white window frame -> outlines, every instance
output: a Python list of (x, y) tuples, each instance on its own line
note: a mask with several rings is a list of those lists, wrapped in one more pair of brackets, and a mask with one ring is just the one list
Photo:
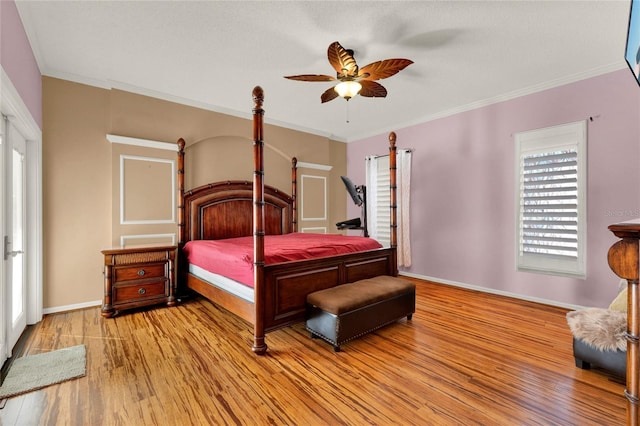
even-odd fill
[[(515, 135), (516, 151), (515, 159), (516, 167), (516, 267), (518, 271), (531, 272), (586, 279), (586, 239), (587, 231), (586, 210), (587, 202), (586, 198), (587, 172), (587, 121), (579, 121), (562, 125), (518, 133)], [(576, 250), (575, 255), (565, 256), (549, 253), (551, 246), (540, 248), (540, 252), (535, 253), (525, 250), (523, 206), (525, 196), (523, 191), (524, 173), (524, 158), (534, 155), (572, 150), (576, 151), (577, 171), (576, 175), (577, 181), (576, 201), (577, 207)]]

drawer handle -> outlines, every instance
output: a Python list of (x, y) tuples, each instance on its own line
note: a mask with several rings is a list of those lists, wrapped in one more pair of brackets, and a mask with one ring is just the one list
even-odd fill
[(144, 295), (146, 292), (147, 291), (143, 288), (140, 288), (138, 291), (138, 292), (140, 295)]
[(137, 275), (141, 277), (145, 275), (145, 273), (144, 269), (142, 269), (138, 271), (137, 274)]

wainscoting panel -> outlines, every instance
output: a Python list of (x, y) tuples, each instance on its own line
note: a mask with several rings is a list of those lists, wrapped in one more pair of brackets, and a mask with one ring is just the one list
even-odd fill
[(146, 224), (175, 223), (176, 188), (175, 183), (175, 161), (150, 157), (144, 157), (125, 155), (120, 155), (120, 224)]

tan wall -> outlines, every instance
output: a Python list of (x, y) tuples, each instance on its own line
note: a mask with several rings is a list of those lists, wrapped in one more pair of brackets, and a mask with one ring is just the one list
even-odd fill
[(340, 177), (347, 174), (347, 167), (346, 144), (341, 142), (334, 141), (330, 141), (328, 149), (329, 157), (327, 162), (333, 166), (329, 179), (329, 192), (328, 196), (329, 210), (329, 228), (334, 234), (336, 231), (335, 223), (350, 219), (346, 216), (347, 212), (347, 194), (343, 183)]
[(53, 79), (43, 78), (43, 84), (43, 258), (43, 308), (47, 308), (98, 300), (102, 297), (102, 260), (100, 249), (111, 242), (111, 148), (104, 137), (108, 131), (109, 91)]
[[(253, 171), (252, 138), (252, 125), (250, 120), (117, 90), (101, 89), (44, 76), (43, 87), (44, 274), (44, 308), (57, 308), (101, 300), (103, 291), (103, 261), (100, 250), (120, 244), (120, 236), (177, 233), (176, 223), (145, 223), (144, 217), (151, 215), (151, 221), (162, 222), (168, 216), (166, 207), (171, 185), (167, 177), (169, 162), (175, 161), (175, 152), (163, 150), (111, 143), (106, 138), (107, 134), (174, 143), (181, 137), (187, 141), (185, 187), (189, 188), (213, 181), (236, 179), (251, 180)], [(340, 176), (346, 174), (346, 144), (326, 138), (266, 124), (264, 133), (265, 145), (265, 182), (286, 192), (291, 193), (291, 158), (296, 156), (299, 161), (331, 166), (331, 171), (312, 170), (326, 177), (327, 218), (322, 225), (335, 234), (335, 222), (345, 219), (346, 199)], [(125, 161), (125, 193), (121, 196), (120, 166)], [(121, 223), (120, 198), (125, 200), (125, 219), (132, 223)], [(251, 113), (251, 94), (247, 93), (247, 114)], [(265, 116), (268, 120), (268, 93), (265, 103)]]

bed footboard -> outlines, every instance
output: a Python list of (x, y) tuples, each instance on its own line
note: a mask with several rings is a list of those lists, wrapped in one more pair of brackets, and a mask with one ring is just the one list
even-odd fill
[(350, 282), (381, 275), (388, 275), (393, 276), (396, 269), (396, 252), (394, 247), (372, 251), (356, 253), (336, 257), (317, 259), (312, 261), (298, 262), (290, 262), (265, 266), (265, 330), (271, 330), (296, 323), (304, 320), (306, 297), (310, 293)]

